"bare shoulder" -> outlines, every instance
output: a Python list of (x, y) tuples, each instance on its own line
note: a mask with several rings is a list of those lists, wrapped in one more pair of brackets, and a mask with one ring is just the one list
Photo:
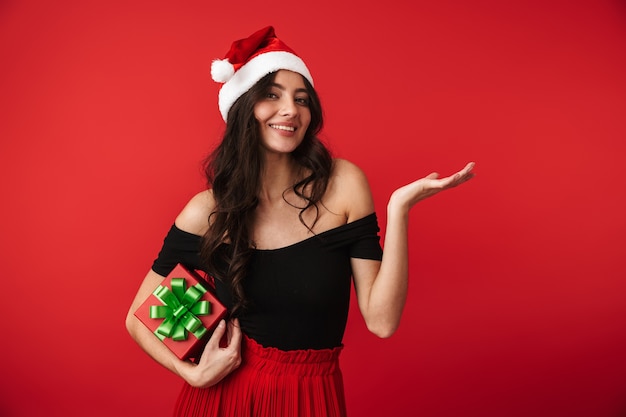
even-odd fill
[(346, 177), (357, 176), (363, 176), (365, 175), (362, 169), (354, 163), (348, 160), (339, 158), (335, 158), (333, 161), (333, 174)]
[(374, 203), (366, 174), (359, 166), (345, 159), (335, 159), (331, 179), (332, 187), (337, 198), (343, 208), (349, 222), (359, 219), (374, 212)]
[(178, 228), (187, 232), (198, 235), (204, 235), (209, 227), (208, 219), (215, 206), (215, 201), (211, 190), (205, 190), (193, 196), (176, 218), (175, 223)]

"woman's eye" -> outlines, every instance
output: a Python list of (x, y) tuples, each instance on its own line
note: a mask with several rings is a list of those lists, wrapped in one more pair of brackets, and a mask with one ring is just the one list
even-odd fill
[(270, 92), (266, 94), (266, 98), (273, 99), (277, 98), (277, 95), (271, 92)]
[(307, 107), (309, 103), (309, 99), (307, 98), (296, 98), (295, 102), (296, 101), (299, 104), (303, 105), (307, 105)]

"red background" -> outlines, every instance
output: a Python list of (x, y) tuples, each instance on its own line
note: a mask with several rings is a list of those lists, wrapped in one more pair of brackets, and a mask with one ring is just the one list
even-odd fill
[(394, 188), (436, 170), (447, 175), (474, 159), (478, 176), (468, 184), (419, 204), (410, 215), (410, 294), (400, 330), (391, 340), (380, 340), (367, 332), (353, 302), (342, 361), (351, 416), (410, 415), (429, 416), (617, 416), (626, 414), (626, 223), (625, 219), (626, 7), (623, 1), (383, 1), (366, 5), (357, 0), (274, 3), (244, 0), (236, 2), (74, 1), (42, 2), (6, 0), (0, 3), (0, 152), (2, 319), (0, 416), (50, 416), (169, 415), (180, 381), (143, 354), (123, 328), (126, 310), (177, 212), (204, 185), (198, 163), (223, 130), (216, 99), (218, 87), (209, 77), (210, 60), (222, 57), (232, 42), (268, 24), (308, 62), (328, 116), (324, 137), (335, 154), (358, 163), (369, 176), (383, 227), (387, 198)]

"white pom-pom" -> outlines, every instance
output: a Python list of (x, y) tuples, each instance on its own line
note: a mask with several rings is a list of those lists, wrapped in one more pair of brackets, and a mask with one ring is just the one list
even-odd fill
[(213, 60), (211, 67), (211, 74), (212, 78), (215, 82), (224, 83), (228, 81), (234, 74), (234, 68), (232, 64), (226, 59), (222, 60)]

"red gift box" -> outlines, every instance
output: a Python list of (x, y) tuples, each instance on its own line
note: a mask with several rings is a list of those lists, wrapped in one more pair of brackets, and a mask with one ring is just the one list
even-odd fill
[(208, 282), (196, 271), (190, 270), (179, 263), (133, 314), (160, 339), (181, 360), (199, 357), (212, 332), (219, 322), (226, 314), (226, 309), (216, 297), (213, 286)]

